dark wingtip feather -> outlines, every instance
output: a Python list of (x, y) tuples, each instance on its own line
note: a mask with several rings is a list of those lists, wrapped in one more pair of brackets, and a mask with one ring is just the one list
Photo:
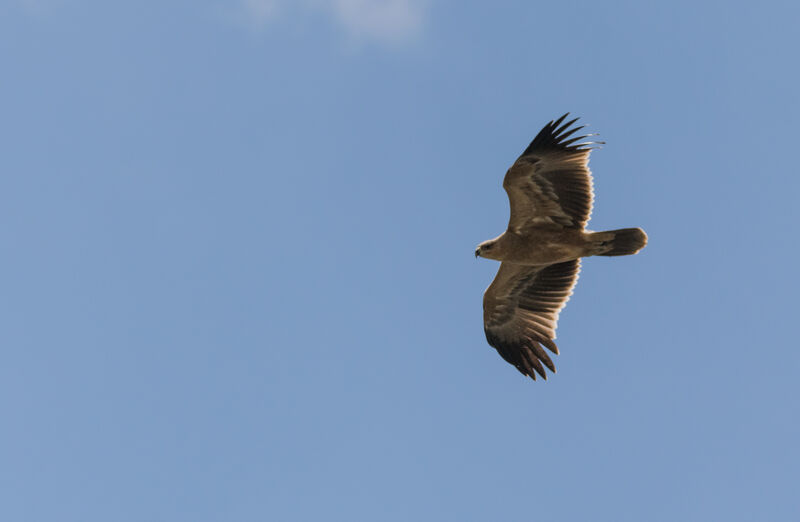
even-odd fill
[(555, 121), (556, 122), (551, 121), (550, 123), (554, 128), (558, 127), (569, 114), (569, 112), (567, 112)]
[(532, 370), (539, 374), (544, 380), (547, 380), (547, 376), (544, 368), (541, 362), (537, 357), (537, 356), (530, 346), (520, 346), (520, 353), (523, 364), (530, 373)]
[(554, 131), (554, 134), (558, 136), (561, 135), (568, 128), (576, 122), (577, 122), (579, 118), (575, 118), (565, 123), (560, 127)]
[(557, 345), (552, 340), (546, 339), (542, 339), (538, 342), (540, 342), (553, 353), (557, 355), (559, 355), (559, 351)]
[(556, 372), (555, 366), (551, 359), (543, 348), (538, 343), (534, 342), (531, 346), (537, 358), (549, 369), (554, 373)]
[(555, 121), (551, 121), (543, 127), (522, 154), (524, 156), (541, 151), (552, 150), (575, 151), (591, 150), (596, 145), (604, 143), (598, 141), (575, 143), (580, 140), (597, 135), (595, 134), (589, 134), (567, 140), (571, 135), (586, 126), (580, 126), (569, 129), (580, 118), (575, 118), (561, 125), (570, 113), (566, 113)]
[(486, 338), (490, 345), (494, 347), (504, 360), (511, 364), (522, 374), (537, 381), (537, 374), (546, 381), (548, 377), (544, 366), (555, 374), (556, 370), (552, 360), (543, 349), (541, 344), (557, 355), (558, 349), (553, 341), (542, 339), (518, 339), (508, 340), (496, 334), (489, 329), (485, 328)]

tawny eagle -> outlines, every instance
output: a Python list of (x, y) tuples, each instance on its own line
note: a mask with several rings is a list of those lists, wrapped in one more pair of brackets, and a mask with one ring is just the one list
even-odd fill
[(635, 254), (646, 245), (647, 237), (641, 228), (628, 228), (602, 232), (592, 232), (584, 228), (591, 215), (593, 200), (592, 176), (588, 166), (590, 151), (602, 142), (582, 141), (594, 135), (572, 136), (585, 126), (573, 127), (578, 118), (565, 122), (566, 114), (544, 127), (506, 173), (503, 184), (510, 200), (510, 220), (506, 231), (497, 238), (480, 243), (474, 255), (501, 261), (497, 275), (485, 292), (483, 301), (485, 334), (489, 344), (495, 348), (504, 359), (525, 375), (535, 379), (537, 374), (546, 379), (545, 366), (555, 373), (555, 367), (545, 348), (555, 354), (559, 353), (554, 341), (559, 314), (569, 298), (578, 278), (581, 257), (596, 256), (615, 256)]

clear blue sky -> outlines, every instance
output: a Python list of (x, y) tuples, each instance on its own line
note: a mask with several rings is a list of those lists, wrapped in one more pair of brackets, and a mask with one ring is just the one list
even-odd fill
[[(797, 2), (458, 2), (454, 0), (230, 0), (111, 2), (95, 0), (6, 0), (0, 4), (0, 307), (0, 519), (13, 522), (273, 521), (708, 521), (800, 521), (800, 344), (798, 340), (798, 165), (800, 11)], [(485, 343), (480, 300), (498, 265), (472, 256), (475, 245), (504, 231), (509, 215), (501, 176), (544, 123), (568, 110), (579, 116), (608, 143), (591, 157), (597, 198), (591, 229), (643, 226), (651, 240), (635, 257), (589, 259), (559, 325), (558, 374), (546, 382), (526, 380)]]

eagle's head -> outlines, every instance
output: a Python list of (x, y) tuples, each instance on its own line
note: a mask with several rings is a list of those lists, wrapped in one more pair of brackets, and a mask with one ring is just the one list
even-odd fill
[(492, 239), (479, 244), (475, 251), (475, 257), (482, 257), (490, 259), (494, 259), (499, 260), (498, 256), (499, 254), (497, 246), (497, 239)]

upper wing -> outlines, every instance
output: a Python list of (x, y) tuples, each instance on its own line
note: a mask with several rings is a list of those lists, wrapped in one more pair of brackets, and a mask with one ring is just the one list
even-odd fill
[(555, 373), (555, 366), (541, 344), (557, 355), (559, 350), (553, 341), (560, 311), (565, 305), (577, 280), (581, 262), (577, 259), (566, 262), (542, 266), (526, 266), (502, 262), (495, 278), (484, 294), (484, 327), (487, 340), (505, 360), (513, 365), (522, 373), (535, 379), (535, 372), (547, 379), (542, 363)]
[(503, 184), (510, 201), (510, 219), (508, 228), (520, 233), (528, 226), (551, 224), (572, 228), (583, 228), (590, 217), (593, 199), (592, 177), (588, 165), (591, 146), (603, 142), (589, 142), (575, 143), (592, 135), (569, 137), (584, 126), (570, 128), (578, 117), (561, 125), (567, 114), (555, 121), (551, 121), (540, 131), (528, 147), (507, 172)]

